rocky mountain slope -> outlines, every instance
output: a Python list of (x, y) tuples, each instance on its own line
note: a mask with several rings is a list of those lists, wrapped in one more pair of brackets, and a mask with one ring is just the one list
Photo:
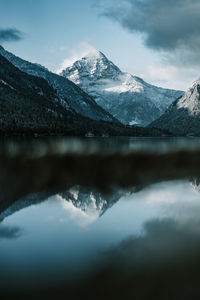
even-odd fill
[(60, 103), (64, 109), (71, 109), (77, 113), (95, 120), (101, 120), (105, 121), (118, 122), (112, 116), (101, 107), (97, 105), (93, 98), (88, 95), (82, 90), (72, 82), (65, 78), (49, 71), (44, 67), (40, 65), (28, 62), (18, 57), (7, 51), (0, 45), (0, 54), (3, 56), (15, 66), (25, 73), (45, 79), (53, 89), (55, 89), (59, 97)]
[(93, 120), (79, 114), (68, 108), (64, 108), (62, 104), (67, 98), (62, 97), (49, 85), (47, 81), (42, 78), (33, 76), (21, 71), (2, 56), (0, 54), (0, 135), (10, 135), (16, 134), (20, 135), (25, 134), (27, 135), (40, 134), (50, 135), (54, 134), (73, 135), (85, 135), (89, 133), (100, 136), (103, 135), (137, 135), (135, 136), (142, 135), (158, 135), (163, 134), (158, 130), (134, 127), (128, 128), (119, 123)]
[(2, 56), (0, 54), (0, 131), (13, 132), (28, 130), (38, 130), (48, 132), (56, 129), (62, 129), (67, 131), (68, 126), (66, 122), (75, 118), (74, 113), (68, 110), (64, 110), (60, 103), (61, 99), (56, 93), (48, 84), (44, 79), (35, 77), (22, 72)]
[(124, 124), (131, 124), (146, 125), (158, 118), (175, 99), (181, 96), (184, 92), (173, 90), (160, 88), (147, 83), (140, 78), (123, 72), (106, 57), (103, 53), (96, 51), (75, 62), (60, 73), (64, 77), (72, 81), (94, 98), (96, 102)]
[(174, 102), (163, 115), (151, 124), (150, 123), (150, 127), (154, 127), (170, 131), (172, 133), (175, 135), (195, 135), (200, 136), (200, 80), (197, 80), (189, 90), (181, 97)]

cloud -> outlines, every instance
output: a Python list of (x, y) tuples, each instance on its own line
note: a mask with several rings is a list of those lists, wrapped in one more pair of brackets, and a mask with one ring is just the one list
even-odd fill
[(199, 283), (200, 275), (199, 271), (200, 263), (200, 238), (199, 221), (189, 221), (183, 224), (171, 219), (157, 220), (155, 219), (145, 224), (143, 235), (135, 236), (129, 238), (118, 245), (110, 249), (102, 255), (102, 259), (100, 264), (100, 270), (93, 274), (90, 279), (88, 286), (99, 287), (99, 281), (104, 288), (104, 293), (112, 295), (112, 299), (116, 297), (127, 299), (199, 299), (200, 292), (199, 289)]
[(119, 2), (118, 5), (104, 6), (104, 15), (118, 22), (132, 33), (140, 34), (144, 42), (147, 47), (163, 53), (163, 58), (171, 63), (175, 63), (181, 65), (184, 61), (184, 64), (193, 66), (200, 65), (200, 58), (199, 54), (200, 44), (200, 20), (199, 16), (200, 12), (200, 4), (199, 0), (128, 0)]
[(0, 225), (0, 239), (11, 239), (18, 238), (20, 235), (21, 230), (17, 227), (10, 227), (2, 225)]
[(164, 266), (170, 262), (174, 263), (182, 252), (184, 258), (185, 258), (184, 253), (190, 252), (195, 245), (200, 250), (200, 241), (199, 222), (191, 222), (191, 219), (187, 224), (182, 224), (172, 219), (157, 220), (155, 219), (144, 224), (144, 235), (134, 236), (129, 238), (106, 252), (105, 255), (110, 263), (118, 264), (118, 268), (131, 269), (134, 274), (139, 270), (144, 269), (153, 269), (157, 266), (161, 267)]
[(140, 75), (144, 80), (149, 81), (153, 84), (156, 85), (162, 86), (164, 88), (171, 88), (183, 90), (188, 89), (192, 84), (199, 76), (199, 69), (195, 69), (191, 67), (185, 68), (181, 68), (181, 70), (174, 64), (163, 64), (162, 62), (159, 62), (155, 63), (151, 63), (145, 67), (142, 71), (142, 74)]
[[(87, 42), (81, 42), (77, 48), (73, 49), (72, 48), (69, 52), (68, 58), (64, 59), (60, 66), (56, 72), (57, 74), (62, 73), (60, 72), (68, 67), (73, 65), (73, 63), (85, 56), (90, 55), (88, 54), (96, 55), (98, 54), (98, 50)], [(63, 51), (66, 49), (67, 50), (66, 46), (65, 48), (61, 47), (60, 50)]]
[(2, 29), (0, 27), (0, 43), (4, 42), (15, 41), (19, 41), (23, 39), (23, 35), (22, 32), (16, 29), (12, 28)]

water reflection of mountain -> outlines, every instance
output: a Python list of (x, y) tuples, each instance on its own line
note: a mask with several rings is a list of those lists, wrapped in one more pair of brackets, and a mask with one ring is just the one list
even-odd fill
[[(99, 216), (101, 216), (121, 198), (124, 194), (126, 193), (116, 189), (108, 193), (104, 193), (94, 189), (83, 187), (77, 186), (66, 191), (62, 192), (55, 195), (56, 196), (61, 196), (62, 200), (67, 202), (71, 202), (75, 208), (79, 209), (84, 212), (87, 213), (87, 212), (94, 213)], [(4, 198), (4, 200), (0, 202), (0, 223), (7, 217), (19, 211), (32, 205), (36, 205), (48, 200), (51, 195), (49, 195), (46, 193), (34, 193), (20, 199), (14, 202), (10, 202), (8, 199)]]
[(200, 177), (196, 177), (194, 178), (193, 178), (190, 180), (191, 184), (196, 191), (200, 192)]
[(0, 222), (1, 222), (7, 217), (15, 213), (16, 212), (21, 210), (32, 205), (36, 205), (46, 200), (48, 196), (44, 193), (36, 193), (29, 195), (18, 200), (13, 202), (8, 201), (8, 199), (4, 198), (3, 201), (0, 201)]
[[(12, 201), (9, 197), (1, 196), (0, 203), (0, 223), (7, 217), (23, 209), (32, 205), (36, 205), (41, 203), (49, 199), (50, 197), (55, 196), (62, 200), (62, 204), (69, 203), (75, 208), (87, 214), (93, 214), (97, 217), (101, 216), (110, 208), (117, 202), (119, 201), (121, 197), (128, 193), (123, 190), (114, 188), (109, 192), (103, 192), (98, 190), (98, 189), (80, 186), (74, 186), (74, 187), (62, 192), (53, 195), (49, 193), (34, 193), (24, 197), (16, 201)], [(200, 177), (196, 177), (189, 180), (194, 189), (200, 192)], [(129, 193), (134, 193), (142, 190), (146, 186), (140, 186), (129, 189)]]
[[(199, 299), (200, 261), (199, 250), (200, 252), (200, 222), (199, 218), (200, 212), (199, 196), (190, 187), (189, 182), (186, 183), (189, 195), (187, 191), (181, 200), (181, 195), (186, 182), (182, 182), (180, 187), (178, 187), (177, 201), (169, 201), (164, 208), (165, 214), (162, 216), (160, 209), (153, 218), (149, 215), (147, 220), (145, 219), (142, 229), (142, 233), (128, 231), (128, 235), (118, 242), (109, 244), (105, 251), (99, 251), (93, 262), (91, 272), (84, 272), (84, 279), (72, 283), (68, 278), (68, 274), (72, 275), (69, 266), (65, 267), (67, 271), (62, 273), (64, 280), (58, 283), (56, 287), (52, 284), (44, 285), (44, 291), (34, 291), (30, 290), (31, 293), (20, 299), (57, 299), (61, 294), (65, 298), (81, 299), (85, 297), (88, 299), (97, 299), (166, 299)], [(86, 212), (89, 208), (95, 207), (101, 212), (104, 204), (104, 211), (118, 199), (113, 199), (112, 196), (105, 198), (103, 194), (98, 195), (98, 192), (93, 192), (89, 189), (76, 187), (64, 193), (58, 194), (58, 198), (62, 198), (67, 203), (71, 202), (78, 208)], [(159, 199), (161, 189), (165, 195), (161, 200), (170, 200), (170, 191), (175, 192), (172, 184), (171, 188), (164, 183), (160, 185), (156, 199)], [(74, 256), (76, 242), (69, 246)], [(74, 226), (65, 226), (63, 238), (68, 245), (65, 239), (66, 229)], [(78, 240), (83, 232), (90, 232), (92, 230), (77, 230), (82, 232), (76, 239)], [(99, 239), (98, 228), (95, 235), (91, 239)], [(55, 252), (52, 244), (47, 243), (47, 247), (53, 247), (53, 256), (55, 256)], [(65, 255), (71, 259), (70, 252), (64, 251)], [(117, 224), (121, 225), (123, 221), (115, 218)], [(58, 249), (60, 257), (60, 248), (58, 242), (54, 247)], [(137, 219), (137, 214), (131, 213), (131, 217)], [(77, 234), (72, 229), (72, 239)], [(153, 186), (153, 194), (156, 194), (157, 189)], [(106, 222), (105, 237), (109, 223)], [(78, 246), (80, 253), (84, 252), (82, 248)], [(142, 205), (142, 213), (147, 213)], [(60, 274), (58, 268), (54, 274)], [(72, 259), (72, 266), (77, 261)], [(48, 282), (51, 282), (51, 275), (49, 275)], [(87, 240), (84, 235), (83, 244)], [(191, 201), (186, 200), (191, 195)], [(5, 277), (5, 273), (1, 272), (3, 277)], [(166, 210), (166, 206), (169, 211), (169, 215)], [(126, 215), (127, 223), (130, 223)], [(89, 252), (90, 260), (92, 254)], [(138, 198), (142, 201), (142, 196)], [(24, 202), (28, 206), (28, 201)], [(51, 227), (47, 226), (51, 232)], [(24, 286), (26, 281), (22, 281)], [(105, 200), (109, 201), (106, 205)], [(165, 194), (168, 189), (169, 193)], [(37, 273), (37, 280), (39, 276)]]
[(89, 210), (93, 210), (97, 212), (98, 212), (99, 216), (103, 215), (106, 211), (108, 209), (114, 205), (121, 197), (124, 193), (121, 191), (116, 189), (111, 192), (106, 194), (94, 189), (91, 189), (84, 187), (77, 186), (65, 192), (59, 194), (67, 201), (71, 201), (76, 208), (80, 209), (85, 212)]

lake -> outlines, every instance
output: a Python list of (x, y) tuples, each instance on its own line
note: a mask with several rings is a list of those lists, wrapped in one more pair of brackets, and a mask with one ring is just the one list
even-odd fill
[(199, 178), (200, 162), (200, 140), (196, 138), (165, 138), (161, 139), (141, 138), (110, 138), (60, 139), (14, 139), (3, 139), (0, 142), (0, 289), (3, 299), (63, 299), (68, 297), (75, 299), (199, 299), (200, 295), (199, 281), (200, 277), (200, 182)]

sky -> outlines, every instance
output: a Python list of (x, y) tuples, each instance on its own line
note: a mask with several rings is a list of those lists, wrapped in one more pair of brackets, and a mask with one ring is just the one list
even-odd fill
[(102, 52), (122, 70), (141, 77), (148, 82), (159, 86), (185, 90), (200, 76), (200, 59), (199, 55), (200, 41), (200, 4), (198, 0), (78, 0), (0, 0), (0, 43), (4, 48), (29, 61), (40, 63), (55, 72), (59, 70), (65, 61), (75, 57), (79, 58), (94, 47)]

